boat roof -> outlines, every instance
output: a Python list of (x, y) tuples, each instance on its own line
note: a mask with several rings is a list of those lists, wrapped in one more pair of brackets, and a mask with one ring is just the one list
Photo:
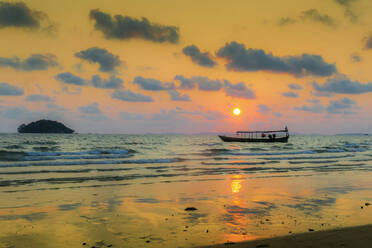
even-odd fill
[(238, 131), (235, 133), (273, 133), (284, 132), (288, 132), (288, 129), (283, 129), (285, 130), (280, 130), (264, 131)]

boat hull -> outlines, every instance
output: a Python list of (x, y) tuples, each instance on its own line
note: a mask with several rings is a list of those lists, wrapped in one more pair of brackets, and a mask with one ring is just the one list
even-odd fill
[(286, 143), (288, 142), (289, 136), (276, 138), (275, 139), (263, 138), (249, 138), (239, 137), (221, 136), (220, 134), (219, 138), (225, 142), (242, 142), (261, 143), (273, 143), (277, 142)]

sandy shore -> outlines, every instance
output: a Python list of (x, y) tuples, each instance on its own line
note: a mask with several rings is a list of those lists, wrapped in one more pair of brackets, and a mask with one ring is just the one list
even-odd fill
[(347, 247), (354, 248), (356, 247), (361, 248), (368, 248), (372, 247), (372, 224), (367, 226), (364, 226), (347, 228), (325, 231), (319, 231), (274, 238), (269, 239), (238, 243), (228, 243), (211, 246), (205, 246), (204, 248), (208, 247), (213, 248), (227, 247), (236, 248), (262, 248), (266, 247), (275, 248), (323, 248)]

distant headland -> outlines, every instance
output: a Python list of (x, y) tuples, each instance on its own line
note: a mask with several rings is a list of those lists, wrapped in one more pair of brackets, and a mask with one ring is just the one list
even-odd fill
[(42, 119), (44, 120), (39, 120), (35, 122), (32, 122), (28, 124), (23, 124), (18, 127), (18, 132), (21, 133), (66, 133), (71, 134), (69, 133), (74, 133), (74, 130), (67, 127), (63, 124), (59, 122), (50, 120), (46, 120)]

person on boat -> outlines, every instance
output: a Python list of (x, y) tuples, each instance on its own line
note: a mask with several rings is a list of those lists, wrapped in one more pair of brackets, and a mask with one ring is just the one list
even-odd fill
[(276, 138), (276, 134), (274, 134), (272, 136), (274, 140)]
[(261, 136), (262, 138), (266, 137), (265, 133), (262, 133)]

